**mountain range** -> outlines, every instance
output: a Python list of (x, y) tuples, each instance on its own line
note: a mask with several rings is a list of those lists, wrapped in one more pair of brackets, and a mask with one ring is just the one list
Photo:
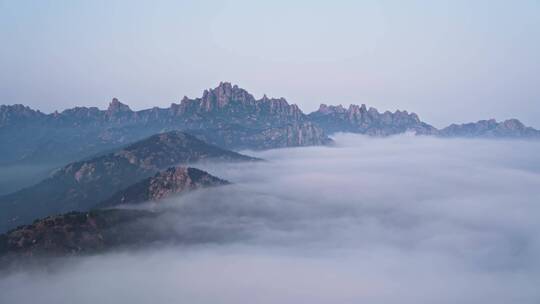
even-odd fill
[(48, 114), (20, 105), (0, 105), (0, 164), (56, 162), (67, 162), (87, 157), (108, 149), (112, 149), (157, 133), (173, 130), (182, 130), (208, 142), (229, 149), (263, 149), (327, 144), (331, 142), (327, 135), (337, 132), (351, 132), (376, 136), (385, 136), (407, 132), (414, 132), (420, 135), (434, 135), (448, 137), (477, 137), (540, 138), (540, 131), (526, 127), (514, 118), (500, 123), (490, 120), (456, 126), (452, 125), (440, 130), (421, 120), (416, 114), (405, 111), (383, 112), (361, 105), (351, 105), (347, 107), (321, 105), (317, 111), (306, 115), (296, 104), (290, 104), (283, 98), (269, 98), (265, 95), (260, 99), (256, 99), (244, 89), (223, 81), (214, 89), (205, 90), (200, 98), (191, 99), (185, 96), (178, 104), (174, 103), (168, 108), (152, 108), (135, 112), (115, 98), (106, 110), (90, 107), (78, 107)]
[[(69, 253), (92, 252), (140, 242), (155, 241), (164, 236), (149, 225), (140, 225), (140, 221), (153, 218), (157, 213), (147, 210), (115, 209), (118, 205), (132, 205), (147, 202), (161, 202), (164, 198), (202, 188), (229, 184), (229, 182), (198, 169), (185, 166), (205, 162), (224, 161), (228, 162), (261, 160), (229, 150), (260, 149), (321, 145), (333, 143), (329, 136), (340, 131), (375, 136), (387, 136), (409, 132), (425, 136), (540, 139), (540, 131), (524, 125), (516, 118), (498, 122), (493, 119), (464, 124), (453, 124), (440, 130), (419, 119), (417, 114), (405, 111), (381, 112), (365, 105), (336, 106), (322, 104), (317, 111), (305, 115), (296, 104), (289, 104), (284, 98), (255, 98), (245, 90), (222, 81), (217, 88), (204, 91), (202, 97), (193, 99), (184, 97), (179, 104), (173, 103), (170, 107), (133, 111), (115, 98), (106, 110), (82, 107), (46, 114), (22, 105), (0, 106), (0, 166), (40, 166), (56, 170), (39, 182), (0, 197), (0, 232), (8, 231), (0, 236), (0, 254), (32, 255), (43, 253)], [(27, 174), (28, 181), (37, 179)]]
[(139, 111), (134, 111), (114, 98), (106, 111), (94, 108), (78, 107), (58, 113), (46, 114), (21, 105), (0, 106), (0, 150), (0, 164), (27, 163), (41, 163), (45, 161), (52, 163), (74, 161), (106, 150), (115, 148), (151, 135), (171, 130), (181, 130), (194, 135), (210, 143), (229, 149), (260, 149), (295, 146), (321, 145), (330, 142), (322, 129), (314, 125), (296, 105), (291, 105), (283, 98), (276, 99), (264, 97), (258, 100), (246, 91), (228, 83), (221, 83), (218, 87), (204, 92), (201, 98), (190, 99), (185, 96), (179, 104), (173, 104), (167, 109), (155, 108)]
[(437, 135), (444, 137), (472, 137), (495, 138), (512, 138), (535, 139), (540, 139), (540, 131), (526, 126), (517, 119), (510, 119), (500, 122), (493, 119), (488, 120), (481, 120), (475, 123), (457, 124), (453, 124), (445, 128), (438, 131)]
[(318, 110), (311, 113), (308, 116), (313, 123), (320, 127), (328, 134), (339, 132), (346, 132), (364, 134), (371, 136), (388, 136), (408, 132), (412, 132), (417, 135), (427, 135), (443, 137), (465, 137), (488, 138), (507, 138), (540, 139), (540, 131), (530, 127), (527, 127), (517, 119), (509, 119), (502, 122), (498, 122), (493, 119), (463, 124), (453, 124), (442, 129), (438, 129), (427, 123), (421, 121), (417, 114), (398, 110), (394, 112), (386, 111), (381, 113), (376, 109), (371, 107), (368, 109), (363, 103), (361, 106), (355, 105), (351, 105), (347, 108), (340, 105), (334, 106), (322, 104)]

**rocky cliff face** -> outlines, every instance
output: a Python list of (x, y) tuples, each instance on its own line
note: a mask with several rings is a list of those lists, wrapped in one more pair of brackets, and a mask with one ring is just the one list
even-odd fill
[(211, 175), (204, 171), (195, 168), (177, 167), (173, 167), (158, 173), (155, 176), (147, 178), (118, 192), (108, 199), (98, 205), (100, 207), (108, 207), (126, 204), (137, 204), (150, 201), (157, 202), (165, 198), (181, 193), (191, 191), (197, 189), (215, 186), (226, 185), (230, 183)]
[(117, 151), (90, 159), (69, 164), (58, 170), (48, 178), (35, 185), (5, 196), (0, 196), (0, 231), (26, 223), (36, 218), (48, 215), (77, 210), (83, 211), (92, 208), (116, 192), (153, 175), (158, 171), (173, 166), (204, 161), (251, 161), (256, 159), (217, 147), (206, 143), (190, 135), (177, 131), (172, 131), (166, 133), (155, 135), (130, 145)]
[(323, 131), (317, 125), (311, 124), (307, 116), (301, 111), (297, 105), (290, 104), (283, 98), (276, 99), (265, 96), (258, 100), (246, 91), (229, 83), (221, 83), (217, 88), (205, 91), (202, 98), (192, 99), (185, 97), (179, 105), (172, 104), (171, 108), (176, 115), (184, 119), (186, 129), (210, 142), (226, 147), (257, 149), (317, 145), (328, 143), (330, 140)]
[(453, 124), (441, 130), (438, 134), (443, 137), (473, 137), (496, 138), (533, 138), (540, 139), (540, 131), (526, 126), (517, 119), (512, 119), (501, 122), (492, 119), (490, 120), (481, 120), (475, 123), (457, 124)]
[(421, 121), (415, 113), (409, 113), (406, 111), (387, 112), (380, 113), (374, 108), (368, 108), (364, 105), (350, 105), (347, 109), (342, 106), (329, 106), (322, 104), (318, 110), (309, 114), (309, 118), (323, 129), (329, 134), (337, 132), (348, 132), (364, 134), (375, 136), (385, 136), (407, 132), (413, 132), (419, 135), (431, 135), (436, 134), (437, 130), (432, 126)]
[(176, 115), (186, 117), (189, 123), (196, 123), (198, 116), (202, 116), (210, 119), (212, 123), (218, 124), (225, 123), (231, 123), (261, 128), (281, 126), (285, 124), (302, 122), (306, 120), (306, 116), (302, 112), (297, 105), (291, 105), (283, 98), (276, 99), (265, 96), (261, 99), (257, 100), (245, 90), (226, 82), (220, 84), (214, 89), (204, 91), (202, 98), (190, 99), (185, 96), (179, 105), (173, 104), (171, 107)]

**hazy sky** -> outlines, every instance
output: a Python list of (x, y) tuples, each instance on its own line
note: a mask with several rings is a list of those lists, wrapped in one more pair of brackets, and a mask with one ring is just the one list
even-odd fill
[(416, 112), (426, 121), (440, 127), (452, 122), (461, 122), (493, 117), (499, 119), (515, 117), (530, 125), (540, 126), (540, 1), (280, 1), (129, 1), (0, 1), (0, 104), (23, 103), (47, 112), (80, 105), (105, 107), (114, 95), (137, 110), (152, 106), (167, 106), (172, 102), (177, 102), (184, 96), (199, 97), (203, 89), (215, 86), (220, 81), (229, 81), (237, 84), (259, 97), (263, 94), (286, 98), (308, 112), (317, 108), (319, 103), (365, 103), (383, 110), (405, 109)]

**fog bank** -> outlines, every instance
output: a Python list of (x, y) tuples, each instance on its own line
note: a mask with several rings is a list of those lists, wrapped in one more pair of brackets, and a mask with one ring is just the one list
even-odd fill
[(167, 210), (153, 225), (167, 233), (180, 236), (184, 241), (177, 244), (153, 244), (142, 250), (68, 259), (47, 270), (25, 270), (0, 276), (0, 303), (247, 303), (538, 303), (540, 299), (540, 224), (538, 220), (540, 212), (540, 143), (517, 141), (457, 140), (405, 136), (378, 139), (342, 134), (336, 136), (336, 146), (283, 149), (247, 153), (269, 160), (261, 163), (243, 164), (208, 165), (204, 169), (215, 175), (233, 181), (234, 185), (198, 191), (172, 199), (159, 206), (144, 206)]

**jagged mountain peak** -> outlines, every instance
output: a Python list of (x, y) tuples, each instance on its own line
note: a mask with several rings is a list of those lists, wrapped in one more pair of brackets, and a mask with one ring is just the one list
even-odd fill
[(343, 105), (340, 104), (336, 106), (332, 105), (329, 105), (322, 103), (317, 111), (318, 112), (322, 114), (341, 113), (343, 113), (347, 111), (343, 106)]
[(296, 104), (289, 104), (285, 98), (271, 98), (265, 95), (260, 99), (255, 99), (252, 94), (241, 88), (228, 82), (221, 82), (216, 88), (205, 90), (201, 98), (191, 99), (184, 97), (179, 105), (175, 104), (171, 104), (171, 114), (177, 117), (184, 117), (191, 123), (198, 125), (204, 120), (208, 121), (206, 123), (217, 129), (222, 129), (224, 125), (236, 128), (240, 126), (247, 127), (246, 133), (252, 133), (248, 130), (257, 130), (262, 131), (279, 128), (285, 130), (289, 125), (294, 124), (298, 125), (306, 121), (307, 117)]
[(381, 113), (374, 107), (368, 107), (364, 104), (360, 105), (352, 104), (346, 109), (342, 106), (329, 106), (323, 103), (317, 111), (311, 113), (307, 116), (329, 133), (340, 132), (349, 132), (380, 136), (384, 136), (412, 131), (417, 134), (428, 135), (436, 134), (437, 130), (432, 126), (421, 121), (417, 114), (404, 111), (396, 110), (395, 112), (385, 111)]
[[(359, 105), (361, 106), (354, 104), (350, 104), (348, 110), (350, 112), (356, 111), (357, 112), (366, 112), (368, 111), (366, 105), (364, 104)], [(370, 107), (370, 109), (368, 110), (375, 111), (378, 113), (377, 109)]]
[(216, 88), (205, 90), (201, 99), (203, 105), (206, 109), (211, 110), (214, 108), (222, 108), (234, 102), (241, 103), (252, 103), (256, 100), (252, 95), (245, 90), (240, 88), (236, 85), (232, 85), (228, 82), (221, 82)]
[(289, 104), (287, 100), (283, 97), (276, 98), (270, 97), (265, 93), (260, 99), (256, 99), (251, 93), (237, 85), (233, 85), (229, 82), (220, 82), (217, 87), (205, 90), (201, 98), (191, 99), (186, 96), (183, 97), (180, 104), (186, 106), (195, 103), (200, 103), (203, 108), (210, 111), (211, 110), (220, 109), (233, 104), (245, 106), (253, 106), (255, 107), (260, 104), (264, 104), (288, 106), (299, 107), (295, 104)]
[(107, 109), (107, 113), (112, 114), (126, 112), (132, 112), (129, 106), (121, 102), (116, 98), (113, 98), (109, 105)]

